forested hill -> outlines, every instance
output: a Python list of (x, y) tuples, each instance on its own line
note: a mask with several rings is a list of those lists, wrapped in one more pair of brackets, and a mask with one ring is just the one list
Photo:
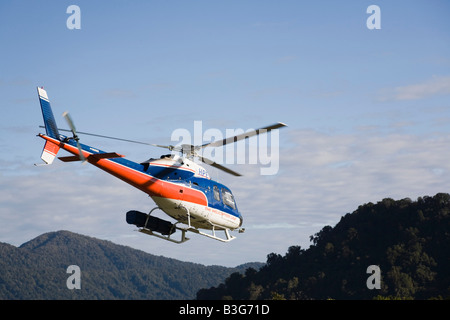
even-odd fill
[[(326, 226), (311, 238), (312, 244), (306, 251), (298, 246), (291, 246), (284, 256), (272, 253), (268, 255), (266, 265), (258, 271), (248, 269), (245, 275), (234, 273), (222, 284), (214, 288), (200, 290), (197, 295), (198, 299), (363, 299), (403, 298), (422, 299), (439, 298), (450, 299), (450, 194), (439, 193), (432, 197), (420, 197), (417, 201), (385, 199), (375, 204), (369, 203), (359, 206), (357, 210), (350, 214), (346, 214), (335, 227)], [(379, 266), (379, 271), (366, 270), (372, 265)], [(380, 289), (373, 288), (377, 281), (376, 276), (379, 275)]]
[[(0, 243), (0, 299), (141, 299), (194, 299), (197, 291), (201, 288), (209, 287), (218, 284), (235, 271), (241, 271), (252, 264), (236, 268), (229, 268), (218, 266), (206, 266), (149, 254), (139, 250), (67, 231), (59, 231), (44, 234), (18, 247), (4, 243)], [(80, 269), (80, 289), (75, 288), (76, 280), (70, 281), (75, 289), (69, 289), (67, 285), (67, 279), (76, 273), (70, 270), (67, 274), (67, 268), (72, 265), (77, 265)], [(257, 262), (254, 266), (261, 266)]]

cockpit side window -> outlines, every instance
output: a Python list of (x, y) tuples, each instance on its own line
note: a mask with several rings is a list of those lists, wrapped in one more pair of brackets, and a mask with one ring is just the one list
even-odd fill
[(232, 209), (236, 209), (234, 198), (231, 192), (228, 190), (224, 188), (222, 188), (222, 193), (223, 203), (228, 206), (232, 208)]
[(213, 189), (214, 199), (218, 201), (220, 201), (220, 195), (219, 188), (215, 185), (214, 184)]

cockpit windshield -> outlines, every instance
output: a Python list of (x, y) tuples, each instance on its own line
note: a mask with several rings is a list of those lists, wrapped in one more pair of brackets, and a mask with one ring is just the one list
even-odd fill
[(233, 196), (231, 192), (228, 190), (224, 188), (222, 188), (222, 195), (223, 203), (228, 206), (232, 208), (232, 209), (236, 209), (235, 201)]

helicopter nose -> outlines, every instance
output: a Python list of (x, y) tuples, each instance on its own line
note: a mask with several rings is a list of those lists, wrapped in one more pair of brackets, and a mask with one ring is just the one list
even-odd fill
[(240, 222), (239, 227), (241, 227), (243, 223), (243, 218), (241, 214), (239, 214), (239, 216)]

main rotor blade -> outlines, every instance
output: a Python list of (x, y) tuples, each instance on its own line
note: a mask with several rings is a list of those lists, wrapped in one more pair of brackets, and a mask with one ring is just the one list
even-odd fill
[(262, 133), (266, 133), (274, 129), (276, 129), (281, 128), (287, 126), (286, 124), (279, 122), (274, 124), (261, 128), (248, 132), (234, 136), (202, 145), (201, 148), (212, 147), (217, 147), (236, 142)]
[(237, 176), (242, 176), (242, 175), (232, 170), (217, 163), (207, 158), (205, 158), (197, 154), (196, 156), (204, 163), (205, 163), (223, 171), (232, 175)]
[[(108, 136), (90, 133), (87, 132), (77, 131), (78, 134), (80, 134), (109, 139), (122, 141), (132, 143), (147, 145), (158, 147), (162, 148), (171, 149), (172, 146), (160, 145), (156, 144), (152, 144), (144, 142), (126, 139)], [(72, 130), (58, 128), (59, 131), (70, 132), (72, 132), (73, 134)], [(43, 126), (38, 126), (41, 128), (46, 128)]]

